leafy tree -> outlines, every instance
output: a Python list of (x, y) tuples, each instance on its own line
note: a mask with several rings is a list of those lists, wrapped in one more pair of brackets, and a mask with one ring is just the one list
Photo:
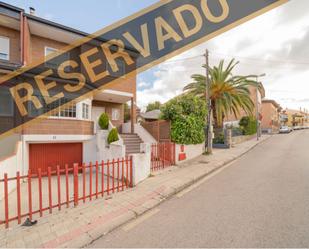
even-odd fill
[(178, 97), (171, 100), (161, 107), (161, 118), (167, 120), (171, 120), (171, 137), (173, 141), (179, 144), (198, 144), (203, 142), (205, 138), (204, 131), (206, 112), (206, 105), (204, 101), (197, 97), (190, 95), (186, 95), (184, 96)]
[[(252, 115), (254, 108), (254, 104), (250, 97), (249, 86), (253, 86), (261, 90), (262, 85), (255, 81), (256, 77), (255, 75), (239, 76), (233, 75), (232, 72), (238, 63), (233, 58), (225, 68), (224, 65), (224, 60), (221, 60), (218, 66), (215, 66), (209, 69), (210, 75), (210, 96), (212, 104), (211, 108), (213, 115), (215, 129), (224, 127), (223, 126), (224, 117), (231, 113), (238, 117), (242, 108), (248, 115)], [(204, 75), (194, 74), (192, 76), (193, 82), (187, 85), (184, 89), (188, 94), (191, 94), (205, 98), (206, 86), (205, 82), (206, 78)], [(206, 64), (202, 66), (206, 69)]]
[(163, 105), (158, 101), (154, 101), (156, 102), (149, 103), (146, 108), (146, 112), (147, 112), (160, 109), (160, 107)]

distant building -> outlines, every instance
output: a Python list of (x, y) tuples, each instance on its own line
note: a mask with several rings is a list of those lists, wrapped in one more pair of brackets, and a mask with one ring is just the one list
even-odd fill
[[(261, 82), (261, 87), (260, 92), (256, 87), (250, 86), (249, 89), (250, 93), (250, 97), (254, 104), (254, 108), (252, 114), (254, 117), (258, 117), (259, 121), (260, 120), (261, 114), (262, 104), (262, 100), (265, 96), (265, 91), (264, 87)], [(238, 125), (239, 122), (241, 118), (245, 116), (249, 116), (244, 110), (240, 110), (240, 113), (236, 116), (232, 113), (228, 114), (224, 119), (224, 124), (227, 124)]]
[(261, 118), (261, 126), (262, 132), (273, 134), (278, 132), (280, 127), (280, 113), (282, 109), (278, 103), (276, 102), (277, 101), (264, 99), (263, 101), (262, 99)]
[(140, 113), (137, 118), (138, 122), (144, 121), (149, 122), (158, 121), (160, 119), (161, 111), (159, 110), (155, 110), (147, 112), (144, 113)]
[(308, 113), (307, 111), (302, 110), (284, 109), (281, 114), (281, 118), (282, 124), (286, 125), (290, 127), (307, 126), (309, 126)]

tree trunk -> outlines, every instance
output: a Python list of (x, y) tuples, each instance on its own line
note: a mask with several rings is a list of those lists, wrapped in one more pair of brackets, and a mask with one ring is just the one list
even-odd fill
[(213, 115), (214, 134), (216, 138), (217, 137), (218, 137), (220, 133), (221, 133), (223, 129), (222, 130), (222, 125), (220, 125), (217, 114), (216, 105), (214, 101), (212, 101), (211, 107)]

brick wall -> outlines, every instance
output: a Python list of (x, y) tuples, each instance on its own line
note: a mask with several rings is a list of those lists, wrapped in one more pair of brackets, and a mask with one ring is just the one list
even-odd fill
[(23, 129), (23, 134), (38, 134), (42, 135), (46, 134), (65, 135), (93, 135), (94, 133), (93, 128), (94, 126), (92, 121), (71, 120), (65, 119), (42, 119), (41, 121), (30, 124), (32, 125)]
[[(255, 87), (250, 86), (249, 88), (250, 92), (250, 97), (254, 104), (254, 109), (252, 113), (254, 117), (256, 117), (256, 113), (257, 109), (257, 107), (260, 114), (261, 112), (261, 103), (258, 104), (258, 106), (256, 105), (257, 101), (257, 96), (256, 91), (257, 91)], [(240, 114), (236, 116), (232, 113), (229, 113), (226, 118), (225, 116), (224, 122), (228, 122), (237, 121), (241, 119), (242, 117), (247, 116), (248, 116), (245, 111), (241, 109), (240, 112)]]
[(33, 35), (31, 35), (30, 55), (30, 62), (32, 62), (36, 60), (41, 59), (45, 57), (45, 47), (49, 47), (54, 48), (60, 50), (66, 46), (67, 44), (41, 37)]
[(265, 102), (263, 102), (262, 105), (262, 121), (261, 126), (264, 130), (268, 129), (273, 132), (278, 131), (280, 125), (279, 118), (279, 114), (276, 107), (271, 103)]

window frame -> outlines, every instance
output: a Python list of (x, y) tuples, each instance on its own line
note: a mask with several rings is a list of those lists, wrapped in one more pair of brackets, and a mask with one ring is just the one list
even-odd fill
[(91, 119), (90, 118), (90, 105), (86, 103), (82, 103), (82, 119), (87, 120)]
[[(7, 40), (8, 44), (7, 43), (8, 47), (7, 56), (6, 60), (5, 58), (1, 58), (0, 56), (0, 60), (5, 61), (10, 61), (10, 37), (2, 36), (0, 36), (0, 39)], [(4, 54), (5, 56), (5, 53), (2, 53), (0, 48), (0, 54)]]
[[(44, 55), (45, 57), (51, 54), (59, 51), (60, 50), (52, 47), (46, 46), (44, 48)], [(53, 50), (49, 53), (47, 53), (48, 48), (49, 50)]]

